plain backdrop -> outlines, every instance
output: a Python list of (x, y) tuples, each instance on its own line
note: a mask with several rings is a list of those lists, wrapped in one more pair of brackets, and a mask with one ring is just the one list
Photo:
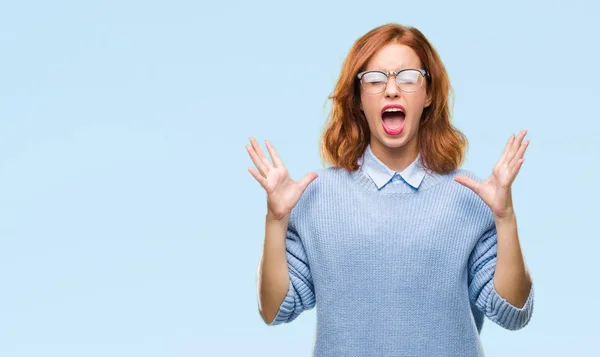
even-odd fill
[(486, 320), (481, 337), (487, 356), (599, 356), (598, 239), (599, 88), (598, 7), (593, 1), (544, 1), (533, 2), (361, 1), (244, 2), (164, 1), (5, 1), (0, 6), (0, 355), (4, 357), (63, 356), (309, 356), (315, 333), (315, 310), (306, 311), (290, 325), (265, 326), (257, 311), (256, 270), (262, 248), (266, 207), (265, 193), (246, 170), (252, 164), (244, 148), (249, 136), (271, 140), (295, 179), (323, 166), (318, 154), (320, 135), (328, 113), (327, 97), (331, 92), (352, 42), (372, 28), (393, 21), (418, 28), (428, 37), (444, 61), (455, 91), (454, 124), (468, 136), (470, 144), (464, 168), (487, 178), (511, 134), (528, 128), (531, 144), (513, 190), (523, 252), (536, 286), (535, 312), (528, 327), (512, 333)]

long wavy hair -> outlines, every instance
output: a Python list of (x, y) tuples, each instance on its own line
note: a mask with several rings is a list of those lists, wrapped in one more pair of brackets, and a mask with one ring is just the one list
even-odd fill
[(426, 90), (431, 92), (432, 103), (423, 111), (419, 126), (418, 138), (421, 163), (425, 168), (440, 174), (448, 173), (457, 169), (462, 163), (468, 143), (466, 137), (451, 124), (451, 114), (453, 102), (453, 93), (447, 72), (437, 52), (422, 33), (417, 28), (391, 23), (373, 29), (358, 39), (354, 44), (345, 60), (338, 80), (333, 92), (328, 96), (328, 100), (332, 100), (332, 106), (323, 133), (320, 145), (320, 151), (323, 164), (329, 163), (335, 167), (352, 171), (358, 168), (358, 159), (365, 151), (370, 141), (370, 131), (365, 115), (360, 109), (360, 85), (355, 76), (363, 70), (371, 58), (386, 44), (397, 43), (408, 46), (416, 52), (424, 67), (430, 74), (426, 83)]

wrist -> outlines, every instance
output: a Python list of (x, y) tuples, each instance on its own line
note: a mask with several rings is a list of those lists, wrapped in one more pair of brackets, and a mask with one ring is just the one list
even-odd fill
[(498, 215), (494, 214), (494, 220), (497, 225), (500, 224), (505, 224), (509, 223), (511, 224), (515, 222), (516, 222), (516, 216), (513, 210), (510, 211), (501, 215)]
[(278, 215), (274, 214), (272, 211), (268, 210), (266, 215), (266, 219), (267, 223), (282, 224), (286, 224), (289, 222), (290, 214)]

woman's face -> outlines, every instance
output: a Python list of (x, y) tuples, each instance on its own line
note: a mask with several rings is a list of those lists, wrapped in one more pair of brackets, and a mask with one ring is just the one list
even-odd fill
[[(381, 81), (387, 79), (376, 74), (370, 75), (361, 79), (361, 109), (365, 115), (371, 132), (370, 143), (374, 151), (395, 151), (399, 149), (408, 155), (415, 156), (418, 152), (418, 135), (419, 123), (423, 109), (431, 104), (431, 98), (427, 96), (426, 79), (416, 72), (399, 74), (403, 86), (409, 90), (413, 90), (416, 85), (420, 83), (420, 88), (414, 92), (406, 92), (399, 89), (396, 76), (389, 75), (384, 91), (378, 94), (370, 94), (365, 91), (375, 92), (384, 85)], [(379, 50), (367, 64), (365, 71), (377, 70), (387, 72), (410, 68), (423, 69), (419, 58), (412, 48), (399, 44), (388, 44)], [(385, 110), (391, 105), (397, 108)], [(415, 80), (420, 81), (414, 84)]]

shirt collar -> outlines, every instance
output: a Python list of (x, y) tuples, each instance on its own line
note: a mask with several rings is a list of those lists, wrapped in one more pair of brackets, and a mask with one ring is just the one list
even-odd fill
[(419, 162), (420, 154), (417, 157), (408, 167), (401, 172), (397, 173), (389, 168), (374, 155), (371, 149), (370, 145), (368, 145), (364, 153), (359, 160), (360, 169), (368, 175), (374, 182), (378, 189), (380, 189), (389, 183), (394, 177), (397, 174), (408, 184), (415, 189), (418, 189), (423, 180), (426, 175), (425, 171)]

